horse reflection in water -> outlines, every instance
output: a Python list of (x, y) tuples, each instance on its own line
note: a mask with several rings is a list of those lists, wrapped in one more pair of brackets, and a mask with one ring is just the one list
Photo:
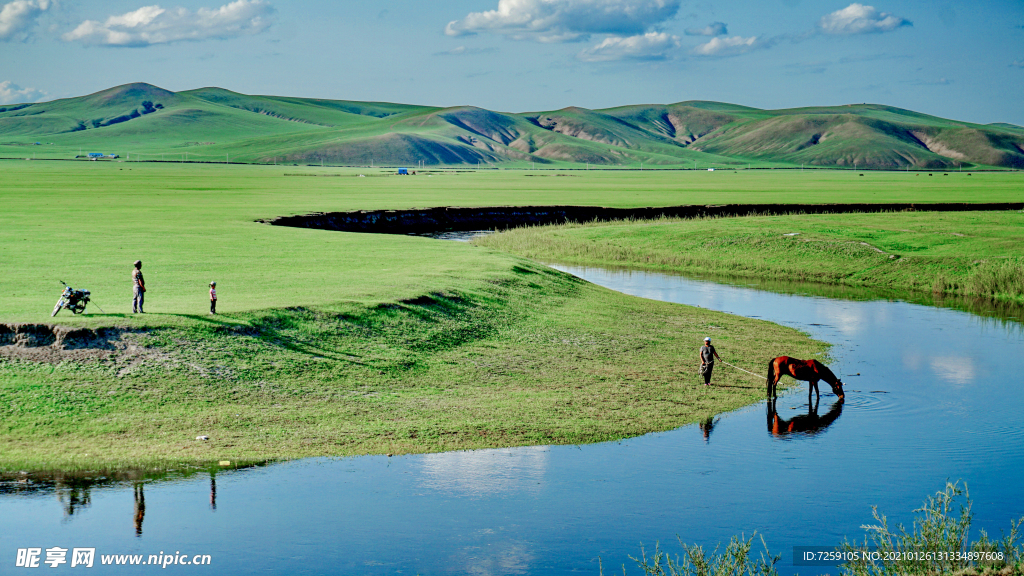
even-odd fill
[(776, 409), (776, 403), (774, 399), (767, 400), (767, 428), (770, 434), (775, 437), (785, 437), (793, 434), (814, 435), (821, 433), (838, 419), (842, 412), (844, 401), (841, 397), (831, 407), (828, 412), (823, 415), (818, 415), (818, 399), (808, 403), (808, 413), (795, 416), (788, 420), (781, 418)]

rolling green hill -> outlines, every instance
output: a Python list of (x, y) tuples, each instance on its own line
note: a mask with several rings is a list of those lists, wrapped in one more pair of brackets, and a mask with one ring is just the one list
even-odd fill
[(134, 83), (75, 98), (0, 107), (0, 157), (70, 158), (85, 152), (115, 153), (142, 160), (364, 165), (573, 165), (679, 167), (800, 166), (872, 168), (876, 169), (982, 167), (1024, 168), (1024, 128), (1010, 124), (981, 125), (949, 120), (888, 106), (871, 104), (768, 110), (715, 102), (691, 101), (665, 105), (637, 105), (598, 110), (571, 107), (547, 112), (503, 113), (470, 106), (445, 108), (385, 103), (248, 95), (212, 87), (174, 93), (148, 84)]

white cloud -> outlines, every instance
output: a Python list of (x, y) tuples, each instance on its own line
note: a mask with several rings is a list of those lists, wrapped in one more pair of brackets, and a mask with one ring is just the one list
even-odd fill
[(720, 22), (714, 22), (703, 28), (691, 28), (685, 30), (685, 34), (689, 36), (719, 36), (728, 34), (726, 23)]
[(894, 30), (904, 26), (912, 26), (911, 21), (883, 12), (879, 12), (872, 6), (867, 6), (857, 3), (852, 3), (847, 7), (822, 17), (818, 26), (825, 33), (843, 35), (886, 32)]
[(17, 0), (4, 4), (0, 10), (0, 41), (10, 41), (26, 37), (29, 29), (34, 25), (37, 18), (51, 6), (50, 0)]
[(697, 46), (692, 50), (695, 54), (703, 56), (732, 56), (749, 52), (756, 49), (768, 47), (768, 44), (756, 37), (750, 37), (746, 38), (739, 36), (731, 37), (718, 37), (714, 38), (708, 42)]
[(576, 57), (580, 60), (590, 62), (626, 60), (661, 60), (667, 58), (670, 52), (680, 46), (679, 37), (664, 33), (650, 32), (646, 34), (627, 37), (613, 36), (604, 39), (601, 43), (580, 52)]
[(44, 91), (38, 90), (34, 88), (23, 88), (9, 81), (2, 81), (0, 84), (0, 104), (21, 103), (27, 103), (39, 101), (48, 94)]
[(200, 8), (194, 13), (185, 8), (165, 9), (157, 5), (146, 6), (132, 12), (108, 17), (105, 22), (86, 20), (72, 31), (62, 36), (65, 41), (78, 41), (88, 44), (127, 47), (135, 47), (184, 41), (193, 41), (211, 39), (224, 39), (259, 33), (267, 29), (274, 10), (266, 0), (237, 0), (216, 9)]
[(543, 42), (562, 42), (584, 40), (591, 34), (608, 34), (618, 36), (642, 35), (652, 27), (674, 16), (680, 7), (681, 0), (499, 0), (497, 10), (470, 13), (463, 19), (450, 22), (444, 30), (448, 36), (460, 36), (488, 32), (519, 40), (533, 40)]

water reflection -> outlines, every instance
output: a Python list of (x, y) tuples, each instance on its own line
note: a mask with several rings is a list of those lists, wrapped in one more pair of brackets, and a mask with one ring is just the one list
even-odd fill
[(826, 414), (818, 415), (819, 400), (818, 398), (808, 402), (808, 413), (795, 416), (787, 420), (779, 416), (775, 399), (771, 399), (766, 402), (767, 420), (767, 428), (772, 437), (783, 438), (793, 435), (798, 436), (812, 436), (822, 433), (838, 419), (842, 413), (844, 404), (842, 399), (836, 400)]
[(54, 486), (54, 490), (64, 511), (65, 520), (71, 519), (75, 514), (90, 506), (92, 502), (91, 492), (89, 484), (72, 479), (70, 482), (59, 482)]
[(968, 357), (953, 357), (945, 356), (943, 357), (932, 357), (930, 360), (930, 366), (933, 372), (937, 377), (945, 380), (950, 383), (962, 386), (971, 383), (975, 380), (975, 370), (973, 359)]
[(140, 482), (133, 485), (134, 491), (134, 515), (133, 517), (135, 530), (135, 534), (138, 538), (142, 536), (142, 529), (145, 512), (145, 505), (144, 484)]
[(229, 467), (180, 469), (176, 470), (151, 470), (137, 469), (71, 472), (64, 471), (0, 473), (0, 498), (20, 497), (31, 498), (40, 496), (55, 495), (63, 511), (63, 523), (69, 522), (93, 506), (94, 494), (98, 491), (117, 491), (130, 487), (133, 499), (132, 520), (135, 537), (142, 537), (146, 511), (145, 485), (185, 480), (207, 472), (210, 478), (209, 509), (216, 512), (217, 504), (216, 473), (266, 466), (266, 462), (251, 464), (236, 464)]
[[(535, 568), (531, 565), (534, 560), (534, 554), (530, 549), (529, 543), (518, 541), (499, 541), (482, 546), (478, 545), (465, 547), (449, 560), (449, 566), (457, 567), (458, 571), (473, 576), (515, 575), (535, 573)], [(485, 537), (495, 534), (493, 530), (483, 530), (481, 536)]]
[(936, 378), (959, 387), (974, 383), (976, 379), (978, 370), (973, 357), (958, 355), (928, 355), (915, 350), (903, 352), (902, 364), (905, 369), (917, 372), (927, 370)]
[(717, 418), (714, 416), (709, 416), (702, 420), (699, 424), (699, 428), (705, 441), (705, 443), (709, 443), (711, 433), (714, 427), (717, 422)]
[(476, 495), (484, 495), (523, 490), (535, 491), (542, 485), (547, 467), (550, 450), (548, 446), (533, 446), (514, 449), (496, 449), (427, 454), (422, 457), (423, 485), (436, 490)]

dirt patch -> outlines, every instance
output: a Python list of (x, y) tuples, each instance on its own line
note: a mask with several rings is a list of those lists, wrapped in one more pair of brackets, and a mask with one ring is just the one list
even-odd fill
[(55, 364), (67, 361), (85, 361), (118, 356), (140, 356), (145, 354), (145, 349), (135, 343), (135, 336), (142, 331), (116, 327), (94, 329), (42, 324), (0, 323), (0, 357)]
[(968, 157), (962, 153), (952, 149), (943, 143), (921, 131), (911, 131), (911, 134), (916, 138), (930, 151), (945, 157), (964, 160)]

